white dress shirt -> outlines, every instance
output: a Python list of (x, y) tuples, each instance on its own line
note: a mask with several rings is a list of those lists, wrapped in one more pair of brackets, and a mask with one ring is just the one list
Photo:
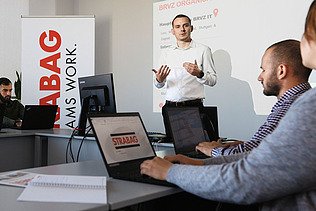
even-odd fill
[[(201, 99), (205, 99), (204, 85), (215, 86), (217, 78), (214, 66), (211, 49), (205, 45), (197, 43), (192, 40), (189, 47), (185, 49), (180, 48), (176, 46), (172, 46), (164, 51), (161, 56), (159, 69), (161, 65), (167, 65), (171, 70), (165, 81), (160, 83), (155, 79), (155, 86), (158, 88), (163, 88), (166, 84), (166, 100), (174, 102), (180, 102), (190, 100)], [(202, 78), (198, 78), (194, 76), (187, 72), (183, 66), (183, 63), (186, 62), (195, 63), (196, 60), (199, 69), (204, 72), (204, 76)]]

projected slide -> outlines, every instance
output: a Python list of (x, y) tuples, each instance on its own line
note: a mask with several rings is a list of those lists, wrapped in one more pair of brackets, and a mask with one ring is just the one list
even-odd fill
[[(171, 32), (171, 21), (178, 14), (183, 14), (187, 15), (191, 18), (194, 29), (192, 33), (192, 38), (197, 42), (207, 45), (212, 49), (216, 70), (218, 74), (218, 83), (213, 87), (205, 87), (206, 98), (204, 105), (219, 105), (224, 103), (229, 98), (246, 99), (250, 101), (256, 115), (267, 115), (276, 101), (275, 97), (267, 97), (262, 94), (262, 85), (257, 80), (260, 70), (261, 58), (266, 48), (276, 42), (286, 39), (300, 39), (302, 35), (306, 13), (312, 0), (293, 0), (289, 4), (287, 0), (267, 0), (265, 1), (259, 0), (168, 0), (154, 3), (153, 8), (153, 68), (159, 68), (158, 64), (161, 51), (175, 43), (175, 39)], [(157, 89), (153, 84), (153, 112), (160, 112), (165, 100), (164, 97), (165, 91), (162, 89)], [(316, 76), (312, 74), (310, 82), (313, 86), (316, 82)], [(280, 15), (280, 8), (285, 12)], [(224, 91), (224, 94), (214, 92)]]

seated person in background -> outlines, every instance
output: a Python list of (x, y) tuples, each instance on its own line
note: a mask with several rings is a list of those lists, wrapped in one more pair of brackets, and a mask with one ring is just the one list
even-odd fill
[[(259, 203), (261, 210), (316, 210), (316, 152), (316, 88), (313, 88), (303, 94), (296, 100), (282, 119), (275, 130), (264, 138), (258, 147), (248, 153), (243, 153), (200, 160), (191, 159), (182, 155), (171, 156), (164, 159), (157, 157), (151, 160), (147, 160), (142, 163), (140, 167), (141, 173), (148, 175), (157, 179), (166, 180), (177, 185), (184, 190), (209, 200), (240, 204), (250, 204)], [(301, 47), (301, 52), (304, 65), (310, 68), (316, 68), (316, 0), (314, 0), (311, 5), (306, 19), (305, 32), (302, 38)], [(182, 164), (174, 164), (171, 162), (178, 162)]]
[(276, 96), (278, 100), (272, 108), (271, 112), (264, 123), (257, 131), (249, 141), (243, 142), (238, 141), (224, 144), (219, 141), (207, 142), (202, 142), (197, 145), (196, 149), (209, 156), (218, 157), (216, 156), (235, 154), (250, 151), (258, 146), (263, 139), (269, 134), (273, 132), (292, 104), (299, 96), (311, 88), (310, 84), (307, 81), (312, 70), (303, 66), (300, 51), (300, 42), (295, 40), (285, 40), (280, 42), (279, 42), (272, 45), (266, 50), (262, 58), (261, 66), (262, 71), (257, 79), (262, 83), (264, 96)]
[(12, 83), (11, 82), (8, 78), (3, 77), (1, 78), (0, 79), (0, 93), (1, 93), (0, 97), (0, 101), (1, 101), (5, 104), (5, 108), (3, 120), (3, 128), (7, 128), (20, 127), (22, 123), (22, 120), (24, 112), (24, 106), (17, 100), (11, 100), (12, 87)]

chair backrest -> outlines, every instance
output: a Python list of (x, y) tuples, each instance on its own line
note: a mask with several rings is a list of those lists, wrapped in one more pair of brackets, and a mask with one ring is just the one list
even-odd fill
[(218, 120), (218, 116), (217, 107), (215, 106), (204, 106), (204, 108), (202, 112), (201, 111), (201, 116), (204, 130), (206, 130), (210, 138), (215, 140), (219, 138), (219, 133)]

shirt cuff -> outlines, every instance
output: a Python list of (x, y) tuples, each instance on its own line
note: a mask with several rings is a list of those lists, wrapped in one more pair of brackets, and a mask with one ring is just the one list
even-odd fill
[(223, 151), (225, 148), (221, 147), (214, 147), (216, 148), (212, 149), (211, 153), (212, 157), (216, 157), (221, 156)]
[(157, 81), (157, 79), (154, 80), (154, 84), (157, 88), (161, 88), (165, 85), (165, 81), (161, 82), (161, 83)]
[(203, 76), (200, 78), (196, 76), (197, 81), (204, 84), (207, 79), (207, 73), (203, 72)]

